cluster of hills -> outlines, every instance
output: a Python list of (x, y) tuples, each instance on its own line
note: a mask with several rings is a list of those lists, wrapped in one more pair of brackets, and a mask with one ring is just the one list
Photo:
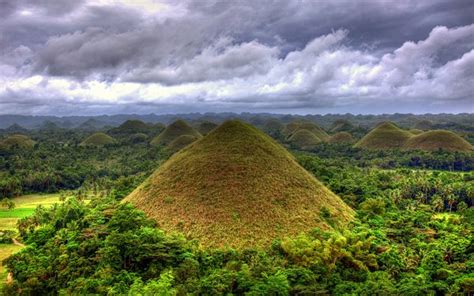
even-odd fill
[[(441, 149), (451, 151), (472, 151), (472, 145), (455, 132), (444, 130), (430, 130), (433, 126), (432, 122), (425, 120), (418, 121), (416, 125), (404, 129), (392, 122), (383, 122), (378, 124), (371, 130), (365, 129), (355, 125), (350, 121), (342, 119), (334, 121), (330, 127), (324, 129), (314, 122), (303, 120), (297, 120), (285, 123), (275, 118), (269, 118), (259, 121), (258, 128), (281, 143), (295, 149), (311, 151), (322, 143), (352, 145), (357, 148), (373, 150), (394, 149), (419, 150), (433, 151)], [(80, 146), (99, 147), (115, 144), (149, 144), (153, 146), (163, 146), (173, 153), (178, 151), (216, 129), (220, 123), (201, 118), (189, 123), (180, 119), (174, 121), (167, 125), (160, 123), (148, 123), (135, 119), (126, 121), (117, 127), (95, 132), (86, 130), (82, 130), (83, 137), (80, 142)], [(27, 148), (33, 147), (35, 142), (28, 137), (32, 132), (14, 123), (0, 141), (0, 149)], [(67, 132), (51, 122), (45, 122), (40, 131), (46, 137), (63, 132)]]
[(473, 150), (473, 146), (468, 142), (458, 135), (450, 131), (440, 130), (433, 130), (424, 132), (419, 130), (411, 131), (401, 129), (393, 123), (389, 122), (385, 122), (380, 124), (355, 144), (355, 147), (370, 149), (375, 150), (392, 149), (396, 148), (400, 149), (417, 150), (433, 151), (441, 149), (449, 151), (462, 151), (467, 152)]
[[(327, 229), (348, 223), (353, 217), (353, 210), (298, 164), (292, 155), (286, 150), (285, 146), (302, 150), (312, 150), (318, 145), (347, 145), (369, 150), (400, 149), (409, 150), (414, 149), (430, 151), (441, 149), (452, 151), (473, 151), (472, 145), (454, 132), (442, 130), (427, 130), (431, 125), (425, 121), (406, 130), (391, 122), (382, 122), (359, 137), (361, 128), (348, 120), (336, 120), (330, 127), (324, 128), (309, 120), (297, 120), (286, 123), (274, 118), (259, 121), (258, 128), (240, 120), (229, 120), (219, 123), (203, 119), (192, 121), (176, 120), (167, 125), (159, 123), (148, 123), (138, 120), (127, 120), (117, 127), (98, 132), (84, 131), (79, 146), (100, 147), (125, 143), (164, 147), (174, 154), (125, 199), (157, 221), (160, 227), (169, 232), (180, 231), (190, 238), (198, 239), (203, 246), (240, 248), (251, 246), (268, 246), (276, 238), (294, 236), (317, 227)], [(0, 149), (32, 149), (36, 143), (28, 136), (16, 133), (4, 136), (0, 143)], [(53, 133), (59, 129), (54, 123), (47, 123), (43, 128), (47, 134)], [(12, 127), (12, 131), (29, 133), (17, 125)]]

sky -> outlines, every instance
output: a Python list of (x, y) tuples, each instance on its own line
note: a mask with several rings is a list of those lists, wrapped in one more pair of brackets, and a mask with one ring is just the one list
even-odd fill
[(425, 0), (415, 1), (393, 0), (354, 1), (338, 0), (258, 0), (184, 0), (180, 1), (128, 0), (0, 0), (0, 114), (51, 115), (89, 115), (131, 113), (148, 114), (203, 112), (262, 112), (308, 114), (343, 113), (447, 113), (474, 112), (474, 0)]

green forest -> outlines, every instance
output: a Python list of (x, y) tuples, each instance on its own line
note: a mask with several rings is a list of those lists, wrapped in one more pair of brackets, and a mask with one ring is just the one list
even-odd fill
[[(227, 121), (221, 118), (187, 119), (163, 123), (128, 120), (114, 127), (67, 128), (55, 126), (21, 130), (17, 127), (0, 131), (0, 247), (6, 250), (13, 245), (22, 246), (2, 261), (6, 271), (1, 293), (7, 295), (472, 295), (474, 291), (474, 158), (472, 126), (457, 123), (437, 125), (423, 117), (408, 124), (358, 119), (334, 118), (325, 123), (299, 118), (262, 117)], [(58, 196), (58, 202), (38, 205), (23, 215), (19, 197), (26, 198), (32, 194)], [(231, 236), (221, 240), (212, 235), (214, 225)], [(18, 217), (11, 229), (6, 226), (5, 217)], [(256, 208), (259, 213), (245, 214)]]

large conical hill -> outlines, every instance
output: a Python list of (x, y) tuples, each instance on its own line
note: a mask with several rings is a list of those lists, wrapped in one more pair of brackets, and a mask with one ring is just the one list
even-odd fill
[(331, 213), (331, 223), (342, 225), (351, 220), (354, 212), (340, 198), (329, 190), (298, 164), (290, 153), (268, 136), (251, 125), (238, 121), (227, 121), (205, 137), (193, 143), (175, 154), (161, 166), (140, 186), (124, 200), (130, 202), (156, 220), (165, 231), (179, 231), (199, 240), (203, 246), (222, 247), (228, 246), (237, 248), (267, 246), (276, 238), (296, 235), (316, 227), (327, 228), (331, 227), (320, 212), (324, 209)]
[(413, 134), (405, 130), (401, 129), (393, 123), (389, 122), (384, 122), (379, 124), (359, 141), (355, 146), (356, 147), (375, 150), (386, 149), (403, 148), (407, 141)]
[(456, 134), (452, 132), (443, 130), (431, 130), (412, 137), (406, 142), (405, 148), (412, 150), (416, 150), (435, 151), (440, 149), (449, 151), (453, 151), (468, 152), (473, 150), (473, 146), (468, 142)]
[(188, 135), (200, 138), (203, 136), (200, 133), (183, 120), (177, 120), (171, 124), (166, 127), (162, 132), (151, 141), (151, 145), (157, 146), (162, 145), (167, 145), (179, 137), (183, 135)]

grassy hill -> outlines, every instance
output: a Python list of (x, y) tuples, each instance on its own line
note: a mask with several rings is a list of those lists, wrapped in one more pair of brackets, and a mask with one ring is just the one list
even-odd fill
[(316, 145), (322, 142), (318, 137), (311, 132), (305, 129), (299, 129), (289, 137), (288, 141), (290, 145), (296, 148), (303, 150), (309, 150), (313, 149)]
[(131, 135), (130, 135), (127, 140), (127, 142), (133, 144), (144, 143), (148, 141), (148, 135), (144, 133), (136, 133)]
[(424, 132), (422, 131), (424, 130), (416, 129), (411, 129), (408, 131), (414, 135), (418, 135)]
[(17, 134), (14, 135), (8, 136), (8, 137), (1, 141), (0, 142), (0, 149), (5, 149), (9, 150), (17, 148), (22, 149), (32, 149), (36, 142), (34, 141), (29, 137), (25, 135)]
[(316, 227), (330, 228), (327, 216), (330, 212), (330, 223), (344, 224), (353, 218), (353, 210), (299, 165), (290, 153), (268, 136), (254, 127), (239, 121), (227, 121), (208, 135), (175, 154), (124, 200), (133, 204), (158, 222), (161, 227), (167, 231), (180, 231), (190, 237), (199, 239), (203, 246), (223, 247), (228, 246), (239, 248), (253, 246), (268, 246), (275, 237), (293, 236)]
[(326, 142), (327, 141), (329, 140), (330, 136), (320, 127), (316, 124), (312, 122), (302, 121), (294, 121), (286, 125), (284, 131), (283, 129), (283, 133), (288, 139), (292, 135), (297, 131), (303, 129), (307, 130), (311, 132), (322, 141)]
[(473, 150), (473, 146), (468, 142), (459, 136), (454, 133), (449, 131), (439, 130), (434, 130), (432, 131), (428, 131), (412, 137), (406, 142), (405, 148), (412, 150), (422, 150), (433, 151), (441, 149), (451, 151), (459, 151), (468, 152)]
[(198, 137), (190, 135), (182, 135), (180, 136), (171, 142), (167, 145), (167, 148), (169, 151), (176, 152), (180, 150), (199, 139)]
[(103, 146), (115, 143), (115, 139), (110, 136), (104, 133), (100, 132), (93, 134), (84, 140), (80, 145), (81, 146)]
[(162, 132), (151, 141), (151, 145), (157, 146), (160, 145), (166, 145), (170, 143), (174, 140), (183, 135), (188, 135), (193, 136), (198, 138), (202, 137), (201, 134), (192, 127), (182, 120), (177, 120), (165, 128), (166, 129)]
[(345, 131), (351, 131), (354, 127), (354, 125), (350, 122), (348, 120), (342, 119), (338, 119), (340, 120), (336, 120), (332, 125), (330, 130), (333, 134), (334, 133)]
[(433, 123), (431, 121), (427, 120), (421, 120), (416, 123), (414, 127), (416, 129), (425, 130), (429, 130), (433, 128)]
[(110, 129), (107, 133), (113, 136), (118, 137), (126, 136), (127, 137), (133, 134), (141, 133), (148, 134), (152, 129), (152, 127), (144, 122), (140, 120), (127, 120), (119, 126), (115, 128)]
[(214, 129), (218, 127), (218, 124), (208, 121), (203, 121), (198, 124), (196, 128), (199, 133), (203, 135), (206, 135)]
[(350, 143), (354, 142), (355, 139), (354, 138), (350, 133), (342, 131), (343, 132), (339, 132), (331, 136), (331, 137), (329, 140), (329, 142), (334, 144), (343, 143)]
[(354, 145), (357, 147), (376, 150), (383, 149), (402, 148), (410, 137), (413, 136), (410, 132), (403, 130), (398, 127), (393, 123), (389, 122), (384, 122), (379, 124), (371, 131), (359, 141)]

